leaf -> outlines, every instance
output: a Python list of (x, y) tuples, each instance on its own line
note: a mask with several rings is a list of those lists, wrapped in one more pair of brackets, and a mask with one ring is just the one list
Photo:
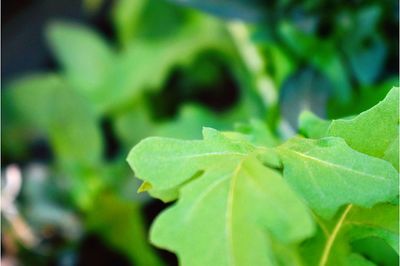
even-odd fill
[(310, 138), (321, 138), (326, 136), (327, 134), (328, 129), (330, 125), (330, 122), (325, 120), (321, 119), (312, 113), (308, 111), (303, 111), (305, 112), (302, 112), (299, 118), (299, 132), (303, 134), (305, 137)]
[(398, 77), (392, 77), (376, 85), (363, 87), (358, 91), (353, 91), (350, 103), (344, 104), (333, 100), (328, 103), (327, 110), (327, 116), (334, 119), (356, 115), (369, 109), (385, 98), (388, 93), (394, 85), (398, 84)]
[(66, 73), (68, 79), (74, 87), (86, 95), (93, 97), (97, 92), (107, 78), (113, 64), (114, 56), (113, 50), (99, 34), (88, 28), (80, 24), (64, 22), (55, 22), (49, 25), (46, 33), (49, 44), (54, 54)]
[(86, 100), (86, 99), (68, 87), (60, 88), (55, 95), (56, 99), (53, 99), (53, 103), (48, 111), (48, 115), (50, 119), (50, 123), (48, 127), (48, 132), (50, 141), (58, 160), (65, 164), (82, 165), (82, 164), (95, 165), (101, 161), (103, 154), (103, 142), (99, 125), (95, 112)]
[[(19, 124), (26, 126), (31, 126), (36, 127), (42, 130), (49, 124), (49, 109), (53, 102), (48, 100), (53, 98), (59, 87), (63, 86), (61, 79), (61, 77), (56, 74), (33, 74), (16, 80), (6, 85), (6, 88), (3, 95), (4, 98), (2, 102), (4, 105), (5, 112), (8, 112), (5, 117), (11, 119), (10, 123), (16, 120), (19, 120)], [(5, 126), (9, 125), (7, 122)]]
[(371, 208), (367, 208), (353, 207), (351, 211), (348, 215), (344, 225), (347, 231), (346, 233), (349, 239), (352, 241), (369, 237), (377, 237), (384, 240), (399, 254), (399, 246), (398, 248), (399, 240), (398, 238), (399, 232), (398, 224), (399, 220), (399, 210), (397, 205), (385, 204), (378, 204)]
[(154, 41), (147, 39), (133, 39), (116, 57), (116, 61), (107, 80), (103, 85), (102, 89), (96, 94), (94, 100), (98, 105), (98, 109), (104, 112), (110, 112), (136, 101), (146, 91), (159, 91), (166, 80), (172, 68), (179, 65), (187, 65), (193, 60), (198, 53), (207, 49), (213, 49), (221, 51), (228, 49), (229, 44), (225, 38), (221, 23), (212, 19), (203, 17), (199, 17), (198, 19), (179, 27), (174, 35)]
[[(165, 138), (149, 138), (137, 145), (130, 153), (128, 161), (138, 177), (151, 185), (144, 185), (152, 191), (155, 187), (156, 193), (180, 186), (178, 203), (159, 216), (152, 229), (151, 238), (156, 245), (177, 252), (182, 265), (275, 265), (277, 260), (273, 251), (278, 245), (274, 242), (289, 243), (297, 242), (313, 233), (313, 224), (306, 208), (281, 177), (279, 173), (264, 166), (253, 156), (254, 146), (242, 141), (231, 139), (214, 130), (205, 128), (203, 141), (182, 141)], [(293, 256), (289, 265), (298, 265)]]
[(127, 45), (132, 39), (138, 29), (138, 24), (139, 26), (141, 12), (148, 1), (142, 0), (137, 0), (133, 1), (129, 0), (118, 0), (113, 6), (112, 15), (112, 19), (120, 41), (122, 44)]
[[(369, 261), (358, 260), (362, 255), (372, 260), (374, 251), (363, 250), (361, 254), (356, 253), (360, 251), (355, 247), (353, 247), (353, 243), (359, 245), (359, 240), (371, 239), (372, 237), (381, 239), (391, 246), (398, 254), (398, 207), (390, 204), (378, 204), (371, 208), (362, 208), (350, 204), (345, 207), (342, 212), (338, 213), (333, 220), (318, 220), (321, 227), (323, 234), (317, 235), (313, 238), (309, 240), (303, 252), (310, 265), (352, 265), (357, 262), (363, 265), (362, 263), (370, 264), (375, 260)], [(316, 257), (315, 254), (321, 254)], [(307, 257), (313, 256), (312, 259)]]
[(235, 130), (247, 136), (248, 141), (256, 145), (268, 147), (273, 147), (277, 145), (278, 145), (279, 141), (278, 140), (273, 134), (266, 124), (261, 121), (256, 119), (252, 119), (249, 123), (239, 123), (235, 125)]
[(228, 129), (228, 124), (223, 117), (212, 112), (203, 107), (195, 105), (184, 105), (181, 109), (177, 118), (173, 120), (160, 124), (156, 132), (156, 136), (171, 137), (182, 139), (201, 139), (201, 129), (204, 127), (211, 127), (219, 130)]
[(329, 218), (333, 216), (340, 206), (352, 203), (361, 206), (369, 207), (377, 203), (391, 200), (398, 195), (398, 173), (388, 162), (354, 151), (342, 139), (330, 137), (317, 140), (313, 140), (296, 137), (277, 148), (282, 160), (284, 171), (284, 177), (298, 194), (302, 195), (306, 200), (312, 209), (325, 218)]
[[(329, 266), (342, 265), (350, 266), (357, 265), (394, 265), (382, 263), (396, 260), (397, 254), (388, 244), (393, 244), (393, 240), (398, 243), (398, 210), (397, 206), (386, 204), (378, 204), (371, 208), (363, 208), (352, 205), (345, 206), (333, 219), (325, 220), (317, 216), (315, 218), (319, 225), (317, 233), (311, 238), (305, 241), (301, 247), (301, 256), (307, 265)], [(379, 258), (375, 251), (380, 249), (381, 254), (386, 254), (387, 258)], [(372, 244), (370, 247), (360, 245), (368, 242)]]
[[(366, 85), (372, 84), (379, 77), (381, 73), (384, 69), (384, 65), (387, 55), (387, 49), (384, 40), (378, 36), (370, 37), (370, 43), (366, 46), (361, 43), (357, 45), (360, 46), (355, 48), (345, 50), (349, 59), (350, 64), (355, 75), (361, 84)], [(375, 62), (372, 65), (371, 62)]]
[(392, 140), (392, 141), (386, 150), (383, 159), (384, 159), (388, 161), (399, 171), (399, 136), (396, 136), (398, 137)]
[[(204, 128), (203, 132), (204, 140), (192, 141), (186, 141), (166, 138), (154, 137), (148, 138), (142, 141), (132, 149), (128, 156), (128, 162), (138, 178), (142, 179), (151, 184), (150, 194), (168, 190), (168, 194), (159, 198), (165, 201), (170, 201), (176, 198), (179, 187), (198, 173), (203, 168), (221, 164), (219, 159), (227, 163), (241, 158), (254, 149), (252, 145), (242, 142), (230, 140), (215, 130), (208, 128)], [(179, 165), (182, 167), (171, 167), (175, 165)], [(158, 167), (154, 167), (155, 162)]]
[(385, 99), (370, 109), (360, 114), (352, 119), (345, 119), (333, 120), (326, 135), (339, 137), (343, 138), (349, 146), (356, 150), (366, 154), (380, 158), (384, 157), (386, 152), (398, 136), (399, 132), (399, 113), (398, 109), (399, 103), (399, 88), (393, 88), (388, 94)]
[(313, 138), (320, 138), (326, 136), (333, 136), (343, 138), (350, 147), (358, 151), (378, 158), (382, 158), (392, 163), (397, 170), (398, 166), (399, 143), (398, 139), (399, 135), (399, 88), (394, 87), (383, 100), (376, 105), (353, 118), (333, 120), (331, 122), (322, 120), (308, 113), (303, 114), (300, 120), (300, 130), (305, 136)]
[[(177, 252), (182, 265), (278, 265), (276, 255), (273, 251), (276, 242), (287, 243), (297, 242), (311, 234), (313, 230), (312, 222), (305, 207), (290, 189), (278, 173), (263, 166), (255, 159), (251, 157), (244, 157), (228, 164), (215, 165), (207, 168), (205, 174), (182, 188), (179, 202), (158, 217), (151, 230), (151, 241), (161, 247)], [(299, 265), (293, 260), (291, 265)]]
[(338, 101), (349, 102), (351, 89), (349, 78), (347, 74), (344, 70), (343, 63), (340, 56), (338, 53), (336, 48), (329, 42), (320, 40), (309, 34), (307, 34), (288, 22), (282, 22), (279, 26), (279, 33), (286, 45), (301, 59), (307, 60), (329, 78), (333, 86), (335, 95), (336, 95)]
[(14, 115), (13, 119), (18, 119), (23, 126), (20, 130), (26, 130), (26, 127), (49, 137), (53, 150), (56, 154), (58, 160), (63, 163), (84, 164), (91, 164), (99, 162), (102, 156), (102, 142), (100, 130), (97, 123), (97, 118), (91, 108), (83, 98), (73, 90), (69, 86), (63, 79), (56, 75), (52, 74), (37, 74), (15, 82), (9, 85), (4, 96), (8, 101), (7, 110)]
[(399, 265), (399, 256), (385, 241), (380, 238), (374, 237), (369, 237), (362, 239), (358, 240), (351, 243), (352, 250), (358, 253), (362, 256), (366, 257), (376, 265)]
[[(374, 4), (354, 10), (352, 15), (347, 17), (349, 22), (347, 24), (343, 29), (346, 33), (341, 44), (342, 49), (349, 61), (351, 69), (360, 83), (365, 85), (374, 83), (380, 75), (384, 68), (387, 52), (387, 47), (384, 40), (378, 32), (379, 32), (378, 24), (382, 15), (382, 6)], [(372, 64), (369, 62), (375, 62)]]
[(87, 212), (86, 219), (86, 223), (90, 231), (94, 231), (109, 243), (113, 247), (124, 253), (135, 265), (147, 265), (152, 266), (163, 265), (156, 253), (146, 239), (143, 217), (141, 217), (141, 206), (136, 202), (124, 199), (119, 196), (109, 192), (104, 192), (95, 198), (95, 206), (102, 206), (101, 212), (96, 207)]

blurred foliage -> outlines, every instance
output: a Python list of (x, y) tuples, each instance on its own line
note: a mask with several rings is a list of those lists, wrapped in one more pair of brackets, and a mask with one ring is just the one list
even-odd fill
[[(54, 21), (44, 30), (47, 42), (59, 66), (58, 70), (47, 73), (35, 73), (7, 83), (3, 92), (2, 102), (3, 120), (3, 164), (16, 162), (25, 165), (39, 160), (49, 167), (51, 180), (58, 180), (54, 186), (63, 199), (60, 204), (80, 217), (84, 232), (97, 234), (107, 243), (125, 255), (136, 265), (162, 265), (163, 261), (148, 244), (143, 206), (149, 205), (149, 199), (135, 192), (136, 187), (125, 160), (128, 150), (145, 136), (154, 135), (191, 139), (200, 137), (201, 127), (208, 126), (222, 130), (230, 129), (233, 123), (258, 118), (270, 125), (273, 134), (287, 137), (293, 134), (299, 112), (306, 109), (329, 118), (355, 114), (370, 107), (383, 98), (389, 88), (397, 83), (397, 42), (392, 33), (398, 31), (398, 10), (396, 1), (332, 1), (242, 1), (236, 0), (200, 1), (118, 0), (113, 2), (108, 18), (114, 34), (112, 39), (108, 39), (98, 30), (71, 21)], [(97, 12), (104, 3), (100, 0), (84, 0), (84, 7), (91, 13)], [(50, 149), (44, 156), (37, 158), (37, 147), (43, 144)], [(60, 221), (42, 219), (40, 223), (64, 223)], [(28, 220), (39, 212), (25, 214)]]

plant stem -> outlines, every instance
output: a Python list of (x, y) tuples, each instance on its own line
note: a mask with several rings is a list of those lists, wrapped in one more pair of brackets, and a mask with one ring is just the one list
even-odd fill
[(343, 212), (337, 223), (334, 228), (331, 234), (327, 240), (326, 244), (323, 251), (319, 264), (319, 266), (325, 266), (328, 260), (330, 252), (332, 248), (334, 242), (341, 228), (341, 227), (353, 205), (349, 204)]

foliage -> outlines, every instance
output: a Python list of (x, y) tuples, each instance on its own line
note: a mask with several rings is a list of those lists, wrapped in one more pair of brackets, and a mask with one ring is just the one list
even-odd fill
[[(390, 204), (399, 196), (399, 174), (391, 163), (395, 161), (398, 153), (398, 142), (394, 152), (387, 152), (395, 139), (399, 124), (399, 88), (393, 88), (387, 97), (377, 105), (350, 120), (334, 120), (330, 122), (303, 120), (302, 125), (306, 134), (318, 131), (316, 138), (295, 137), (278, 146), (254, 144), (241, 133), (226, 133), (208, 128), (203, 128), (203, 140), (180, 140), (156, 137), (145, 139), (132, 149), (127, 160), (138, 177), (144, 181), (140, 191), (148, 190), (151, 195), (164, 201), (179, 200), (157, 218), (151, 229), (151, 240), (155, 245), (176, 252), (182, 265), (375, 265), (368, 258), (368, 249), (362, 255), (352, 250), (351, 245), (355, 240), (377, 237), (382, 239), (398, 253), (398, 206)], [(383, 126), (366, 131), (372, 123), (379, 121)], [(323, 132), (319, 123), (327, 127)]]
[[(397, 206), (392, 205), (396, 200), (398, 161), (398, 113), (393, 112), (398, 105), (397, 90), (392, 90), (385, 101), (365, 112), (383, 98), (398, 81), (397, 57), (398, 49), (392, 33), (398, 29), (398, 15), (395, 1), (351, 3), (312, 1), (296, 1), (190, 0), (116, 0), (111, 4), (101, 0), (84, 0), (85, 7), (91, 16), (109, 6), (106, 28), (65, 20), (52, 21), (44, 30), (45, 38), (57, 64), (56, 68), (26, 75), (6, 83), (2, 96), (3, 165), (16, 162), (24, 166), (39, 161), (48, 167), (52, 191), (58, 198), (44, 197), (50, 206), (61, 206), (80, 218), (83, 234), (96, 234), (109, 245), (124, 255), (135, 265), (163, 265), (164, 261), (147, 241), (147, 223), (155, 210), (148, 210), (155, 202), (144, 194), (134, 193), (138, 185), (124, 159), (131, 147), (147, 136), (159, 136), (139, 143), (130, 156), (136, 175), (145, 180), (140, 189), (159, 199), (178, 202), (159, 217), (152, 228), (151, 239), (158, 246), (176, 252), (184, 265), (228, 265), (234, 262), (240, 265), (317, 263), (322, 259), (314, 254), (330, 254), (325, 258), (330, 265), (390, 265), (399, 258), (388, 245), (397, 247)], [(19, 201), (28, 222), (35, 221), (41, 205), (31, 198), (40, 193), (23, 193)], [(311, 113), (330, 118), (346, 117), (332, 121), (321, 119)], [(75, 239), (72, 246), (78, 250), (79, 240)], [(303, 136), (293, 137), (297, 129)], [(43, 144), (49, 151), (42, 155)], [(57, 225), (65, 228), (61, 218)], [(40, 250), (39, 255), (53, 253)], [(229, 216), (230, 224), (222, 223)], [(240, 236), (225, 233), (239, 232)], [(43, 224), (54, 223), (44, 219)]]

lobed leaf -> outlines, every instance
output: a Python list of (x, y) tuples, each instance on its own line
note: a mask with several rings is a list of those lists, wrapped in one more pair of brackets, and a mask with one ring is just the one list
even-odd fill
[(332, 217), (339, 207), (346, 204), (353, 203), (362, 206), (369, 207), (377, 203), (385, 201), (390, 201), (398, 195), (398, 173), (388, 162), (354, 151), (347, 145), (345, 141), (339, 138), (330, 137), (317, 140), (311, 140), (297, 137), (290, 140), (278, 148), (282, 161), (284, 169), (284, 177), (290, 184), (296, 192), (303, 196), (314, 210), (321, 215), (327, 218)]
[(151, 185), (150, 193), (160, 191), (168, 190), (167, 195), (163, 195), (159, 198), (166, 201), (174, 200), (177, 196), (177, 190), (184, 182), (189, 180), (196, 175), (198, 171), (224, 163), (228, 163), (243, 158), (250, 151), (254, 150), (253, 146), (242, 141), (233, 141), (225, 137), (216, 130), (209, 128), (204, 128), (203, 132), (204, 140), (187, 141), (165, 138), (155, 137), (146, 139), (133, 148), (128, 157), (128, 162), (138, 177)]
[(399, 88), (393, 88), (388, 94), (385, 99), (372, 108), (360, 114), (352, 119), (345, 119), (333, 120), (327, 132), (327, 136), (335, 136), (343, 138), (349, 146), (356, 150), (382, 159), (390, 146), (398, 136), (399, 132)]
[[(274, 250), (279, 243), (287, 244), (300, 241), (313, 233), (313, 224), (310, 216), (305, 206), (290, 189), (278, 172), (265, 167), (253, 157), (249, 156), (237, 160), (228, 164), (215, 165), (209, 168), (203, 176), (184, 186), (181, 190), (180, 198), (177, 203), (159, 216), (153, 225), (151, 232), (151, 240), (156, 245), (176, 252), (182, 265), (277, 265), (281, 258), (277, 257)], [(299, 261), (293, 257), (287, 265), (299, 265)], [(294, 251), (288, 251), (287, 256)]]

